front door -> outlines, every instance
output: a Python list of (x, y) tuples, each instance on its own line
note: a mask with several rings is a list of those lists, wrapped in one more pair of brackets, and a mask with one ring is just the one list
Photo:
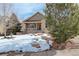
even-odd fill
[(37, 26), (37, 30), (41, 30), (41, 23), (38, 23)]

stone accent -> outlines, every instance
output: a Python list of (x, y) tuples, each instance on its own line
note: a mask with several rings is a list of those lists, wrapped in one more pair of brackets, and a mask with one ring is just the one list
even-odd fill
[(32, 45), (32, 47), (39, 48), (40, 48), (40, 44), (36, 42), (33, 42)]

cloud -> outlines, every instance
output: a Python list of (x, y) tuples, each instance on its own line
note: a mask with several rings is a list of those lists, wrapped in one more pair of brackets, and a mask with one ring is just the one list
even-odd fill
[(25, 19), (29, 17), (35, 13), (38, 12), (43, 12), (43, 10), (45, 6), (45, 4), (41, 3), (26, 3), (28, 4), (22, 3), (16, 3), (18, 4), (13, 4), (13, 9), (12, 7), (13, 11), (14, 12), (15, 12), (17, 16), (21, 19)]

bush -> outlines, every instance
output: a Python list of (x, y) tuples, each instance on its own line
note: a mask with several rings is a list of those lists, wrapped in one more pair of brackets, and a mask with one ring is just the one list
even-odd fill
[[(77, 19), (76, 18), (74, 19), (74, 17), (76, 17), (76, 16), (72, 17), (73, 19), (67, 19), (67, 20), (66, 19), (61, 19), (61, 20), (52, 20), (52, 25), (51, 26), (50, 25), (48, 29), (51, 35), (56, 38), (54, 39), (55, 44), (52, 44), (56, 46), (53, 46), (55, 49), (63, 49), (63, 47), (65, 47), (65, 43), (69, 39), (79, 34), (79, 32), (78, 33), (79, 29), (78, 29), (79, 27), (78, 27), (78, 24), (79, 24), (79, 19)], [(55, 23), (53, 24), (53, 23)], [(49, 21), (49, 20), (48, 21)], [(57, 45), (57, 46), (56, 45)]]
[(17, 32), (20, 32), (21, 28), (21, 24), (18, 23), (17, 25), (12, 27), (7, 30), (7, 35), (10, 35), (10, 33), (13, 33), (15, 36)]
[[(45, 10), (46, 17), (47, 21), (46, 19), (47, 24), (47, 28), (48, 28), (50, 34), (54, 37), (55, 37), (55, 41), (54, 39), (55, 43), (62, 45), (61, 44), (66, 42), (69, 38), (76, 36), (78, 33), (79, 35), (79, 10), (76, 4), (75, 5), (73, 4), (69, 5), (71, 4), (46, 4), (46, 12)], [(66, 15), (61, 12), (65, 10), (65, 9), (70, 12), (66, 12), (67, 15)], [(67, 7), (67, 9), (65, 8), (63, 7)], [(61, 15), (62, 16), (59, 15), (60, 13)], [(61, 8), (62, 6), (62, 10)], [(58, 6), (60, 7), (57, 7)]]
[[(59, 44), (63, 43), (70, 38), (75, 36), (76, 34), (77, 36), (78, 29), (77, 25), (78, 27), (78, 22), (79, 20), (77, 19), (69, 19), (67, 20), (63, 19), (61, 20), (53, 20), (55, 21), (52, 21), (56, 23), (50, 26), (52, 26), (51, 29), (50, 34), (51, 32), (52, 36), (53, 36), (57, 39), (54, 40)], [(75, 21), (74, 22), (74, 20), (75, 20)]]

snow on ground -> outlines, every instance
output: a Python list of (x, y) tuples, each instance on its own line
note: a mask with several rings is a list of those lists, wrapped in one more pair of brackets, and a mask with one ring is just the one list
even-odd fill
[[(0, 37), (0, 54), (2, 52), (16, 51), (29, 52), (36, 52), (43, 51), (49, 49), (50, 49), (50, 44), (47, 43), (45, 39), (42, 38), (42, 35), (36, 36), (32, 34), (27, 34), (25, 35), (13, 35), (14, 38), (10, 39), (1, 39), (3, 37)], [(33, 47), (32, 45), (34, 42), (38, 43), (40, 46), (40, 48)]]

